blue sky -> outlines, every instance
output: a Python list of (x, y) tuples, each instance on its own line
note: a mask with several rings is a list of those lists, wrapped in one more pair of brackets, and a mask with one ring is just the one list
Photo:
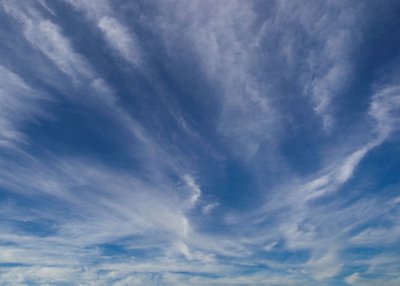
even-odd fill
[(119, 1), (96, 0), (23, 1), (1, 0), (0, 12), (0, 285), (315, 285), (338, 286), (400, 285), (400, 32), (400, 4), (397, 0), (373, 1), (236, 1), (232, 0), (210, 1)]

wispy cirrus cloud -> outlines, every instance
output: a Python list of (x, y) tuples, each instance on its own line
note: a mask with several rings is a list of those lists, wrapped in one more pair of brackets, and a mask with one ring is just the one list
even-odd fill
[[(289, 1), (258, 2), (210, 1), (125, 2), (68, 0), (60, 2), (42, 1), (22, 4), (3, 0), (1, 8), (5, 33), (1, 33), (0, 98), (2, 102), (0, 120), (0, 280), (10, 284), (167, 285), (363, 285), (398, 285), (399, 202), (398, 181), (395, 173), (400, 105), (397, 68), (395, 64), (399, 54), (392, 50), (396, 20), (386, 3), (379, 6), (341, 1), (293, 3)], [(379, 41), (389, 60), (370, 55)], [(384, 27), (385, 33), (368, 33), (375, 25)], [(30, 54), (28, 62), (21, 54)]]
[(200, 65), (207, 78), (216, 85), (216, 94), (221, 106), (221, 110), (216, 128), (220, 134), (230, 140), (234, 139), (232, 146), (237, 154), (248, 158), (254, 156), (265, 141), (273, 140), (277, 127), (276, 115), (268, 95), (268, 86), (259, 78), (260, 72), (255, 64), (257, 60), (257, 45), (263, 29), (257, 29), (255, 23), (255, 14), (250, 3), (243, 3), (235, 1), (216, 3), (197, 1), (189, 3), (178, 1), (163, 4), (160, 12), (165, 13), (165, 17), (160, 17), (158, 27), (162, 32), (167, 47), (172, 55), (178, 45), (187, 45), (196, 55), (194, 61)]
[(54, 63), (55, 66), (70, 77), (75, 81), (79, 81), (83, 78), (89, 78), (93, 76), (93, 72), (92, 71), (84, 59), (74, 51), (70, 43), (62, 34), (58, 26), (51, 21), (43, 18), (35, 8), (29, 5), (22, 7), (18, 4), (7, 1), (3, 2), (5, 11), (19, 22), (22, 26), (24, 36), (34, 48), (39, 50)]
[(0, 131), (0, 146), (11, 146), (15, 143), (23, 143), (25, 140), (23, 132), (20, 129), (24, 121), (28, 121), (39, 115), (43, 115), (43, 112), (40, 108), (40, 101), (46, 100), (46, 97), (30, 87), (23, 79), (13, 72), (0, 65), (0, 98), (1, 102), (0, 113)]
[(108, 1), (101, 1), (97, 4), (89, 3), (86, 1), (79, 1), (73, 0), (71, 1), (67, 1), (77, 9), (82, 11), (93, 21), (94, 21), (102, 33), (105, 40), (111, 48), (119, 54), (123, 59), (137, 67), (140, 67), (142, 59), (141, 58), (141, 52), (135, 34), (127, 29), (124, 25), (120, 23), (118, 19), (113, 15), (114, 13)]

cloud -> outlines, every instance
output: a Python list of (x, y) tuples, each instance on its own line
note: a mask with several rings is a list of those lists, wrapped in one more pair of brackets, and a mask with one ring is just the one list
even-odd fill
[[(327, 3), (279, 1), (271, 3), (230, 1), (182, 1), (125, 3), (70, 0), (61, 3), (45, 1), (23, 5), (9, 1), (1, 2), (5, 17), (0, 69), (0, 150), (2, 155), (0, 173), (0, 280), (10, 284), (51, 284), (64, 283), (96, 285), (317, 285), (337, 282), (353, 285), (398, 285), (399, 258), (396, 254), (400, 234), (398, 226), (399, 200), (393, 162), (397, 151), (390, 142), (397, 142), (400, 102), (395, 68), (372, 71), (370, 77), (360, 72), (366, 65), (357, 54), (369, 38), (365, 25), (370, 7), (343, 1)], [(367, 86), (355, 97), (347, 91), (355, 78)], [(340, 112), (351, 114), (345, 126), (338, 126)], [(88, 36), (69, 32), (79, 29), (99, 32)], [(348, 110), (342, 106), (346, 96), (356, 103)], [(101, 53), (83, 53), (89, 49), (101, 48)], [(29, 54), (29, 64), (23, 61), (22, 54)], [(376, 17), (389, 21), (380, 11)], [(53, 100), (54, 105), (46, 106), (47, 99)], [(132, 20), (132, 11), (141, 16)], [(50, 121), (47, 112), (57, 118)]]
[[(77, 88), (81, 90), (87, 87), (88, 80), (93, 88), (89, 92), (98, 96), (97, 98), (108, 104), (112, 104), (115, 100), (112, 90), (96, 73), (93, 68), (83, 56), (76, 52), (70, 40), (63, 33), (61, 28), (54, 22), (41, 16), (34, 6), (28, 5), (21, 7), (16, 3), (8, 1), (3, 2), (6, 12), (21, 24), (23, 36), (31, 45), (35, 49), (39, 51), (52, 62), (58, 70), (69, 77), (73, 84), (73, 87), (68, 87), (72, 90), (65, 94), (73, 99), (74, 92)], [(39, 66), (35, 71), (41, 76), (40, 80), (46, 81), (49, 80), (48, 84), (52, 85), (61, 90), (61, 94), (66, 92), (62, 89), (66, 88), (62, 78), (54, 78), (52, 74), (54, 74), (54, 70), (44, 73), (42, 71), (48, 67)], [(36, 62), (43, 66), (43, 60), (37, 58)], [(80, 98), (74, 98), (76, 100), (83, 100)]]
[(40, 15), (34, 8), (30, 6), (20, 7), (18, 4), (7, 1), (3, 3), (6, 12), (20, 22), (23, 28), (23, 32), (24, 36), (33, 47), (41, 51), (44, 55), (50, 59), (59, 70), (71, 77), (74, 81), (79, 82), (80, 80), (93, 77), (93, 72), (84, 59), (74, 51), (69, 41), (63, 36), (59, 27), (51, 21), (43, 18)]
[(195, 205), (199, 199), (202, 193), (200, 188), (198, 184), (196, 182), (193, 177), (187, 174), (183, 176), (183, 179), (186, 184), (191, 191), (192, 193), (189, 200), (192, 205)]
[(354, 273), (350, 275), (345, 278), (346, 283), (353, 285), (357, 283), (357, 280), (358, 282), (360, 278), (359, 277), (359, 273)]
[(40, 102), (46, 99), (46, 96), (30, 87), (20, 76), (0, 65), (0, 98), (1, 102), (0, 111), (0, 146), (7, 146), (11, 147), (15, 143), (25, 143), (26, 141), (24, 134), (20, 129), (22, 123), (31, 120), (36, 117), (43, 114), (40, 108)]
[(141, 58), (141, 52), (135, 34), (122, 24), (121, 24), (119, 20), (113, 16), (113, 11), (108, 2), (109, 1), (98, 1), (100, 2), (95, 4), (87, 1), (74, 1), (66, 1), (77, 9), (84, 11), (88, 18), (95, 22), (98, 27), (103, 34), (105, 40), (111, 48), (119, 54), (122, 58), (136, 67), (140, 67), (142, 61)]
[[(309, 97), (313, 106), (313, 110), (322, 120), (322, 126), (327, 132), (333, 128), (335, 120), (333, 112), (334, 108), (334, 101), (339, 97), (343, 96), (347, 86), (353, 76), (353, 72), (354, 66), (352, 61), (354, 52), (359, 47), (361, 30), (356, 24), (363, 15), (363, 8), (359, 5), (353, 5), (344, 1), (340, 2), (334, 2), (316, 3), (312, 1), (307, 1), (303, 3), (292, 3), (289, 1), (282, 1), (278, 3), (280, 16), (276, 19), (283, 19), (276, 24), (287, 25), (297, 25), (296, 32), (301, 34), (312, 48), (303, 51), (296, 46), (288, 47), (295, 55), (290, 55), (290, 57), (298, 56), (304, 56), (305, 60), (301, 63), (303, 72), (302, 79), (304, 88), (303, 93)], [(287, 32), (288, 37), (295, 38), (294, 31)], [(288, 44), (293, 45), (289, 40)], [(294, 45), (299, 44), (296, 41)]]
[(254, 29), (256, 15), (251, 4), (234, 1), (219, 3), (199, 1), (188, 3), (178, 1), (163, 4), (159, 9), (162, 16), (158, 21), (158, 28), (162, 34), (168, 50), (173, 57), (177, 45), (184, 45), (192, 50), (196, 54), (194, 65), (200, 65), (206, 76), (210, 81), (216, 83), (216, 94), (221, 106), (221, 111), (216, 128), (231, 144), (228, 144), (239, 157), (250, 158), (256, 154), (265, 140), (273, 141), (273, 135), (276, 131), (276, 114), (268, 97), (269, 90), (258, 77), (258, 72), (256, 62), (256, 44), (260, 37), (261, 30)]
[(107, 17), (103, 17), (99, 22), (99, 27), (104, 34), (105, 38), (108, 42), (114, 49), (120, 53), (121, 57), (132, 64), (137, 65), (140, 63), (140, 57), (136, 47), (138, 45), (134, 41), (132, 37), (126, 29), (113, 18)]
[[(336, 193), (342, 191), (346, 185), (355, 175), (355, 171), (370, 151), (377, 148), (390, 137), (392, 131), (397, 131), (395, 122), (397, 117), (393, 115), (398, 109), (396, 88), (382, 87), (371, 99), (369, 114), (374, 122), (374, 127), (370, 131), (372, 136), (367, 141), (341, 157), (335, 159), (327, 160), (330, 164), (323, 169), (314, 177), (302, 183), (291, 182), (283, 186), (282, 193), (277, 195), (275, 200), (270, 197), (265, 208), (270, 212), (274, 209), (279, 208), (285, 209), (285, 215), (276, 222), (277, 228), (275, 238), (283, 237), (288, 249), (310, 250), (310, 257), (304, 267), (316, 280), (326, 280), (338, 274), (345, 265), (344, 260), (340, 257), (345, 249), (350, 249), (355, 246), (389, 246), (398, 241), (400, 235), (396, 226), (385, 228), (377, 227), (365, 228), (364, 223), (377, 219), (385, 221), (390, 224), (396, 224), (391, 217), (396, 211), (389, 198), (384, 201), (385, 208), (377, 207), (383, 203), (361, 199), (356, 203), (352, 203), (346, 207), (333, 203), (341, 198), (331, 197)], [(318, 202), (318, 200), (328, 196), (334, 202)], [(355, 231), (362, 226), (362, 230)]]
[(356, 235), (352, 237), (350, 241), (356, 245), (373, 246), (384, 246), (396, 243), (400, 240), (400, 227), (395, 226), (388, 228), (381, 228), (379, 227), (369, 228)]
[[(7, 1), (4, 4), (6, 12), (16, 20), (22, 24), (23, 35), (32, 46), (34, 48), (42, 52), (60, 71), (69, 76), (74, 85), (73, 89), (78, 89), (78, 94), (88, 95), (84, 98), (77, 98), (73, 96), (76, 92), (67, 94), (72, 100), (81, 101), (89, 100), (93, 101), (93, 105), (103, 105), (106, 109), (107, 115), (119, 125), (123, 130), (131, 135), (131, 139), (147, 151), (141, 153), (142, 160), (146, 160), (148, 165), (155, 173), (159, 167), (154, 167), (159, 163), (151, 161), (162, 157), (167, 159), (161, 161), (180, 174), (184, 172), (175, 163), (155, 139), (133, 116), (119, 104), (118, 97), (108, 83), (97, 74), (94, 69), (83, 56), (75, 51), (71, 42), (67, 37), (63, 35), (61, 28), (51, 21), (42, 17), (34, 7), (29, 5), (22, 7), (15, 3)], [(102, 15), (110, 12), (108, 5), (104, 4), (97, 7), (93, 15)], [(76, 2), (72, 3), (84, 9), (91, 9), (91, 5), (87, 6)], [(64, 92), (65, 86), (54, 84)], [(106, 21), (114, 23), (111, 18)], [(95, 110), (98, 112), (105, 112), (100, 110)]]
[(204, 215), (208, 215), (209, 214), (216, 208), (220, 205), (218, 202), (213, 202), (208, 204), (207, 203), (204, 207), (203, 205), (202, 211)]
[[(2, 274), (3, 281), (16, 281), (25, 282), (30, 280), (52, 282), (65, 280), (66, 275), (78, 272), (84, 260), (83, 254), (77, 254), (78, 249), (87, 248), (86, 258), (95, 257), (99, 254), (93, 249), (100, 244), (127, 238), (127, 244), (135, 236), (147, 236), (151, 233), (158, 233), (158, 242), (152, 239), (148, 240), (149, 244), (145, 243), (142, 247), (166, 249), (177, 240), (185, 239), (190, 231), (190, 227), (183, 211), (176, 208), (178, 199), (167, 186), (165, 181), (164, 191), (156, 189), (132, 176), (114, 172), (97, 165), (71, 160), (62, 161), (58, 160), (52, 163), (29, 162), (26, 168), (11, 165), (1, 172), (1, 178), (8, 177), (6, 186), (9, 191), (19, 192), (28, 186), (21, 182), (29, 182), (30, 196), (36, 199), (36, 204), (42, 206), (40, 211), (25, 209), (16, 210), (7, 214), (7, 219), (18, 220), (14, 212), (22, 216), (24, 211), (31, 221), (44, 223), (48, 220), (57, 225), (56, 232), (40, 237), (35, 234), (14, 234), (22, 231), (13, 225), (8, 229), (2, 228), (2, 243), (12, 243), (13, 247), (6, 247), (1, 256), (3, 263), (20, 263), (27, 264), (19, 278), (12, 278), (13, 271), (8, 274)], [(43, 200), (48, 200), (64, 206), (58, 210), (46, 205)], [(192, 252), (186, 247), (187, 252), (190, 257), (200, 257), (198, 251)], [(70, 262), (71, 269), (57, 267)], [(11, 172), (18, 170), (18, 176), (12, 177)], [(48, 279), (44, 280), (43, 273), (49, 273)], [(77, 276), (78, 281), (85, 278)], [(79, 209), (79, 213), (74, 212)]]
[(377, 128), (377, 136), (378, 140), (383, 140), (390, 136), (394, 132), (398, 130), (398, 126), (399, 120), (396, 114), (400, 108), (400, 87), (396, 85), (383, 86), (384, 87), (377, 91), (372, 100), (370, 111), (370, 115), (376, 120)]

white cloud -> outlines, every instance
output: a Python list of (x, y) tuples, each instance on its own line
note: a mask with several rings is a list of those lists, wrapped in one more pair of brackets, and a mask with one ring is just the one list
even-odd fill
[(310, 260), (306, 262), (306, 267), (307, 271), (311, 272), (312, 275), (316, 280), (321, 281), (328, 279), (335, 276), (342, 268), (344, 264), (341, 260), (334, 246), (332, 247), (324, 248), (320, 251), (314, 251)]
[(213, 203), (206, 204), (206, 205), (202, 207), (202, 212), (204, 215), (208, 215), (209, 214), (216, 208), (220, 205), (218, 202), (211, 202)]
[(359, 273), (354, 273), (350, 275), (345, 278), (346, 283), (353, 285), (357, 283), (358, 280), (359, 282), (360, 276), (359, 278)]
[(119, 54), (122, 58), (136, 67), (140, 67), (142, 62), (140, 49), (135, 35), (133, 31), (131, 31), (118, 20), (108, 2), (105, 0), (93, 2), (76, 0), (65, 0), (77, 9), (83, 11), (91, 21), (95, 22), (98, 27), (103, 34), (103, 36), (108, 45)]
[(400, 108), (400, 87), (396, 85), (390, 85), (384, 87), (377, 91), (375, 95), (373, 96), (370, 111), (370, 115), (376, 120), (377, 128), (377, 140), (384, 140), (394, 132), (398, 131), (399, 121), (399, 117), (395, 115), (399, 112)]
[(0, 142), (0, 146), (11, 146), (17, 142), (25, 142), (25, 136), (20, 130), (22, 123), (36, 116), (44, 114), (40, 111), (39, 102), (44, 100), (45, 97), (31, 87), (18, 75), (0, 65)]
[(76, 9), (77, 9), (81, 10), (85, 12), (89, 18), (94, 19), (99, 19), (105, 15), (106, 14), (110, 12), (111, 8), (108, 1), (106, 0), (87, 1), (85, 0), (65, 0), (65, 2), (70, 4), (71, 5)]
[(268, 198), (266, 209), (270, 211), (280, 207), (285, 210), (285, 215), (277, 221), (276, 239), (283, 235), (287, 249), (308, 250), (310, 253), (310, 258), (304, 266), (305, 271), (309, 272), (316, 280), (325, 280), (336, 275), (346, 263), (342, 255), (343, 250), (356, 246), (391, 246), (400, 240), (400, 233), (396, 226), (384, 228), (376, 226), (356, 231), (365, 223), (372, 220), (382, 220), (392, 224), (396, 224), (390, 214), (394, 212), (395, 205), (389, 197), (383, 202), (376, 202), (362, 199), (345, 207), (340, 202), (338, 206), (334, 199), (331, 203), (325, 202), (321, 206), (313, 200), (338, 192), (354, 175), (357, 168), (368, 153), (388, 139), (392, 132), (397, 131), (397, 118), (395, 114), (399, 109), (397, 88), (393, 87), (389, 88), (385, 87), (372, 97), (369, 113), (376, 124), (370, 130), (371, 136), (363, 143), (356, 147), (350, 152), (343, 152), (344, 156), (327, 160), (328, 165), (303, 183), (290, 182), (283, 186), (282, 192), (277, 194), (275, 199)]
[(217, 128), (220, 133), (229, 142), (228, 146), (240, 157), (247, 159), (252, 158), (258, 151), (261, 145), (268, 139), (272, 142), (276, 131), (276, 114), (272, 107), (268, 96), (269, 90), (262, 80), (258, 80), (257, 49), (256, 44), (260, 37), (260, 29), (254, 29), (256, 15), (250, 2), (230, 1), (223, 2), (201, 1), (184, 2), (176, 1), (163, 4), (158, 8), (162, 16), (157, 21), (157, 27), (161, 32), (171, 57), (176, 56), (176, 45), (180, 44), (190, 48), (197, 56), (194, 60), (198, 61), (208, 80), (215, 84), (218, 90), (217, 94), (221, 107)]
[(191, 204), (191, 205), (195, 205), (199, 199), (202, 193), (200, 188), (198, 184), (197, 184), (195, 180), (191, 175), (185, 174), (183, 177), (183, 179), (187, 186), (191, 191), (191, 195), (189, 200)]
[[(44, 54), (55, 66), (60, 71), (68, 75), (74, 84), (73, 88), (79, 90), (79, 94), (85, 94), (87, 98), (81, 98), (71, 97), (71, 99), (79, 101), (90, 100), (95, 101), (97, 105), (102, 104), (106, 106), (106, 112), (110, 119), (115, 121), (119, 126), (130, 134), (132, 141), (137, 144), (136, 149), (142, 148), (142, 152), (139, 156), (154, 175), (155, 176), (162, 176), (159, 171), (161, 168), (160, 164), (166, 164), (180, 176), (183, 172), (181, 167), (176, 165), (176, 160), (161, 147), (161, 144), (155, 140), (155, 138), (118, 103), (117, 96), (109, 85), (100, 77), (96, 73), (93, 68), (83, 56), (75, 51), (71, 42), (68, 38), (64, 36), (60, 27), (53, 22), (42, 17), (34, 7), (30, 5), (22, 6), (15, 2), (5, 1), (4, 4), (6, 12), (22, 25), (23, 35), (32, 46)], [(106, 4), (98, 6), (97, 5), (83, 4), (77, 0), (71, 3), (79, 8), (83, 9), (93, 17), (100, 15), (105, 18), (107, 14), (112, 12)], [(118, 29), (125, 29), (121, 26), (118, 26), (115, 21), (110, 18), (106, 18), (106, 29), (108, 24), (114, 25)], [(64, 93), (66, 88), (64, 85), (57, 86), (57, 82), (55, 85)], [(97, 11), (87, 10), (85, 9), (91, 9), (96, 6)], [(70, 85), (67, 89), (71, 89)]]
[(24, 33), (28, 41), (36, 48), (42, 52), (63, 72), (70, 76), (74, 81), (79, 82), (83, 79), (94, 77), (92, 71), (84, 59), (78, 54), (74, 52), (69, 41), (63, 36), (58, 26), (48, 20), (36, 19), (31, 18), (24, 20)]
[(365, 246), (375, 246), (377, 247), (382, 246), (386, 246), (391, 244), (395, 244), (400, 242), (400, 226), (394, 226), (386, 228), (377, 227), (369, 228), (364, 230), (360, 233), (352, 237), (350, 241), (356, 245), (360, 246), (364, 245)]
[[(0, 273), (0, 281), (24, 283), (29, 279), (43, 284), (75, 279), (76, 284), (92, 280), (93, 285), (112, 284), (236, 285), (241, 283), (255, 285), (318, 285), (337, 275), (349, 262), (345, 257), (346, 250), (355, 246), (391, 246), (399, 241), (399, 227), (364, 227), (368, 222), (382, 220), (393, 224), (397, 199), (354, 198), (352, 190), (342, 199), (334, 197), (357, 173), (357, 169), (369, 153), (398, 130), (399, 87), (389, 85), (377, 90), (371, 101), (368, 123), (373, 122), (364, 141), (356, 131), (354, 142), (336, 147), (343, 150), (321, 150), (323, 161), (318, 171), (297, 178), (292, 174), (288, 175), (283, 185), (277, 187), (261, 186), (267, 197), (262, 210), (241, 212), (229, 209), (221, 202), (208, 202), (202, 191), (202, 178), (189, 175), (196, 174), (196, 160), (168, 148), (170, 143), (142, 125), (118, 101), (117, 94), (95, 71), (88, 61), (74, 49), (73, 41), (64, 35), (62, 27), (44, 17), (30, 6), (24, 7), (6, 1), (7, 12), (20, 23), (26, 40), (62, 73), (68, 76), (79, 90), (89, 89), (91, 99), (104, 105), (107, 115), (129, 138), (127, 154), (139, 162), (142, 173), (111, 168), (83, 158), (17, 156), (0, 170), (0, 185), (9, 191), (35, 200), (36, 208), (21, 208), (12, 204), (1, 210), (1, 214), (11, 222), (0, 226), (0, 240), (11, 243), (0, 247), (0, 262), (21, 264)], [(316, 37), (320, 48), (315, 54), (306, 55), (307, 75), (316, 74), (311, 80), (301, 78), (301, 86), (306, 82), (314, 110), (322, 119), (327, 130), (334, 126), (333, 107), (351, 73), (349, 41), (355, 33), (349, 27), (354, 24), (347, 12), (331, 15), (326, 7), (297, 6), (288, 1), (279, 2), (277, 15), (261, 24), (254, 6), (249, 2), (178, 2), (160, 3), (157, 19), (148, 27), (161, 30), (171, 59), (178, 41), (183, 46), (189, 46), (207, 79), (217, 90), (218, 104), (217, 134), (256, 177), (266, 177), (263, 169), (253, 168), (256, 159), (276, 150), (267, 141), (279, 140), (280, 122), (285, 120), (275, 108), (276, 96), (272, 93), (274, 82), (260, 76), (259, 59), (273, 60), (265, 51), (263, 42), (273, 39), (282, 24), (279, 19), (289, 18)], [(36, 103), (40, 100), (37, 92), (18, 75), (0, 66), (0, 112), (1, 142), (24, 140), (19, 125), (39, 113)], [(105, 1), (71, 1), (72, 6), (82, 10), (93, 23), (98, 26), (110, 48), (129, 63), (138, 65), (142, 58), (134, 32), (126, 27)], [(387, 266), (389, 280), (377, 279), (377, 285), (395, 285), (396, 278), (390, 280), (399, 258), (388, 259), (384, 254), (380, 259), (357, 262), (368, 267), (367, 273), (354, 273), (345, 279), (348, 284), (370, 285), (364, 275), (377, 273)], [(281, 51), (274, 53), (284, 60), (288, 71), (296, 69), (296, 42), (285, 41)], [(13, 221), (57, 226), (43, 238), (18, 227)], [(260, 251), (265, 254), (305, 253), (303, 262), (259, 258)], [(102, 243), (117, 244), (126, 251), (114, 260), (102, 252)], [(209, 230), (202, 222), (215, 220), (222, 225), (220, 232)], [(261, 272), (241, 275), (243, 270), (254, 266), (267, 268)], [(183, 117), (178, 117), (183, 127), (195, 133)], [(337, 20), (342, 20), (339, 31), (332, 28)], [(218, 206), (221, 212), (212, 212)], [(147, 255), (135, 255), (136, 251)]]
[(345, 157), (333, 162), (331, 167), (319, 177), (308, 182), (299, 189), (308, 194), (305, 198), (310, 199), (324, 195), (337, 190), (352, 177), (355, 170), (363, 159), (370, 151), (378, 146), (388, 139), (392, 132), (397, 131), (398, 119), (395, 113), (400, 110), (400, 92), (397, 86), (386, 87), (378, 91), (372, 98), (369, 111), (370, 116), (375, 120), (375, 128), (371, 130), (374, 133), (366, 143), (362, 145)]
[(275, 248), (276, 245), (277, 247), (278, 243), (277, 241), (274, 241), (264, 246), (263, 249), (264, 250), (268, 252), (269, 252)]
[[(306, 32), (306, 36), (311, 36), (310, 40), (317, 48), (311, 49), (307, 56), (307, 62), (310, 79), (305, 84), (309, 89), (304, 91), (309, 96), (314, 107), (314, 112), (321, 117), (324, 129), (328, 131), (333, 128), (335, 120), (333, 113), (333, 105), (336, 98), (343, 95), (343, 92), (353, 76), (353, 62), (352, 64), (353, 53), (360, 44), (359, 38), (360, 32), (356, 23), (363, 13), (361, 7), (342, 2), (326, 2), (317, 4), (310, 2), (300, 4), (284, 1), (290, 8), (285, 11), (294, 12), (289, 16), (292, 21), (296, 21)], [(341, 12), (335, 13), (336, 9)]]
[(128, 32), (126, 28), (120, 24), (117, 20), (108, 16), (104, 16), (99, 22), (98, 25), (101, 30), (104, 34), (105, 38), (111, 47), (115, 49), (125, 60), (135, 65), (139, 65), (141, 60), (137, 46), (136, 40), (133, 39), (132, 35)]

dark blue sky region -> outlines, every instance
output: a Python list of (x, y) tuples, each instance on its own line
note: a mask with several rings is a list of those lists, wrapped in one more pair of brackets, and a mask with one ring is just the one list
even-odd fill
[(182, 285), (353, 286), (400, 286), (400, 2), (396, 0), (336, 1), (241, 1), (229, 0), (213, 1), (41, 0), (23, 1), (1, 0), (0, 9), (0, 285)]

